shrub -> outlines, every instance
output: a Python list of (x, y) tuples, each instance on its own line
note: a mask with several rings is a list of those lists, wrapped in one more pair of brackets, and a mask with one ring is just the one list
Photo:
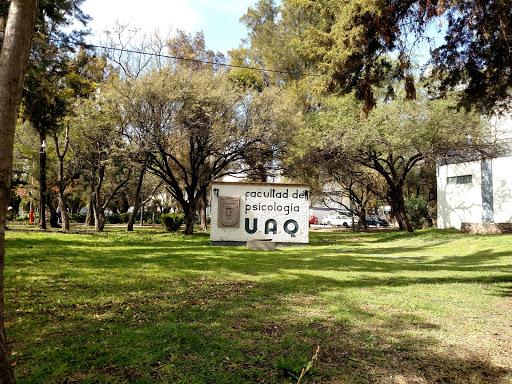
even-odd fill
[[(161, 218), (160, 220), (161, 213), (159, 212), (155, 212), (154, 215), (154, 223), (157, 224), (161, 224)], [(153, 213), (151, 212), (152, 213), (151, 218), (149, 221), (152, 221), (153, 219)]]
[(113, 213), (109, 215), (106, 215), (106, 218), (105, 216), (106, 223), (113, 224), (122, 224), (123, 222), (123, 218), (122, 214), (118, 213)]
[(69, 215), (69, 218), (70, 222), (81, 223), (85, 223), (85, 222), (87, 215), (88, 214), (80, 213), (76, 213)]
[(169, 232), (173, 232), (177, 231), (184, 222), (184, 215), (180, 214), (170, 213), (169, 214), (165, 214), (161, 215), (161, 219), (162, 225), (165, 230)]
[(426, 226), (430, 221), (428, 205), (427, 201), (421, 197), (410, 197), (405, 203), (405, 209), (408, 216), (410, 222), (413, 227), (417, 229), (421, 229), (424, 225)]
[[(149, 223), (153, 221), (152, 220), (153, 212), (149, 210), (144, 210), (144, 221), (145, 223)], [(140, 209), (136, 214), (136, 218), (135, 220), (136, 222), (140, 222)]]
[(122, 218), (122, 222), (124, 223), (128, 223), (130, 216), (130, 214), (126, 212), (122, 213), (121, 212)]
[(23, 215), (15, 217), (14, 220), (18, 222), (22, 222), (29, 221), (29, 214), (23, 214)]
[[(200, 224), (200, 222), (201, 220), (199, 215), (197, 214), (196, 213), (194, 220), (194, 224)], [(206, 220), (207, 225), (210, 225), (211, 223), (211, 218), (212, 217), (208, 216), (207, 215)]]

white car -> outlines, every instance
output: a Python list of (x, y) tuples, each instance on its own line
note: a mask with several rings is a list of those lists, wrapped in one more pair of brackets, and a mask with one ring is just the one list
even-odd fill
[(356, 217), (353, 218), (345, 215), (337, 214), (335, 215), (330, 215), (322, 219), (321, 222), (322, 225), (339, 226), (348, 227), (352, 226), (352, 223), (357, 224), (358, 221)]

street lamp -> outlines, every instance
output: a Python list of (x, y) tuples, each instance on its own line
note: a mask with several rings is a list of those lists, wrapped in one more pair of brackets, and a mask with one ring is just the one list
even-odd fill
[(45, 153), (46, 151), (47, 145), (45, 140), (44, 139), (41, 145), (41, 153)]

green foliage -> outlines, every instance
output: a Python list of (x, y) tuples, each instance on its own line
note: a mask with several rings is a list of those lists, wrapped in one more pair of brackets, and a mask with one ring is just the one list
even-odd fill
[(420, 196), (418, 197), (409, 197), (405, 202), (405, 209), (410, 221), (414, 228), (421, 229), (424, 225), (428, 225), (429, 215), (429, 210), (427, 201)]
[[(277, 5), (273, 0), (259, 0), (241, 20), (249, 30), (250, 56), (257, 58), (260, 65), (294, 72), (296, 65), (316, 68), (311, 71), (320, 74), (311, 84), (314, 93), (345, 95), (354, 92), (359, 100), (364, 101), (363, 113), (367, 114), (380, 102), (375, 94), (386, 88), (390, 96), (394, 93), (398, 84), (392, 81), (407, 79), (401, 85), (406, 91), (408, 99), (413, 98), (416, 92), (412, 76), (417, 66), (418, 47), (430, 46), (432, 55), (429, 77), (433, 92), (444, 92), (459, 88), (462, 104), (483, 106), (488, 111), (497, 106), (510, 107), (511, 70), (512, 56), (510, 31), (512, 27), (512, 9), (510, 1), (430, 1), (406, 0), (402, 1), (300, 0), (283, 0)], [(445, 38), (438, 48), (430, 40), (429, 27), (439, 25), (437, 33)], [(287, 75), (279, 75), (286, 80)]]
[(185, 221), (185, 219), (184, 215), (180, 214), (172, 213), (167, 213), (169, 214), (165, 214), (161, 215), (161, 223), (164, 229), (169, 232), (176, 232)]
[[(245, 60), (245, 64), (249, 63), (253, 67), (265, 67), (275, 71), (264, 73), (264, 82), (272, 84), (306, 84), (309, 80), (300, 74), (312, 69), (311, 61), (299, 53), (296, 46), (309, 24), (311, 13), (302, 12), (295, 6), (287, 6), (279, 4), (272, 0), (259, 0), (254, 6), (250, 7), (240, 21), (247, 27), (250, 47), (246, 52), (242, 52)], [(234, 64), (241, 64), (240, 58), (235, 56)]]
[(21, 222), (26, 221), (24, 222), (29, 221), (29, 214), (24, 214), (20, 216), (16, 216), (14, 219), (15, 221), (19, 221)]
[(88, 214), (80, 213), (76, 213), (69, 215), (69, 218), (70, 222), (81, 223), (85, 223), (85, 222), (87, 215)]
[[(285, 377), (289, 378), (292, 382), (297, 382), (301, 376), (302, 371), (305, 371), (308, 365), (308, 357), (304, 356), (298, 357), (293, 356), (289, 357), (285, 357), (281, 356), (278, 361), (274, 362), (274, 366), (280, 370), (281, 374)], [(309, 370), (304, 374), (310, 375), (314, 375), (314, 368)]]
[(252, 70), (245, 68), (237, 68), (231, 72), (228, 78), (235, 84), (243, 88), (252, 89), (257, 90), (255, 91), (261, 92), (264, 88), (264, 84), (260, 77), (256, 76)]
[(105, 216), (106, 223), (111, 224), (120, 224), (125, 223), (123, 214), (119, 213), (113, 213), (109, 215), (106, 215), (106, 218)]
[[(351, 165), (349, 171), (355, 170), (359, 173), (358, 166), (369, 173), (370, 182), (363, 183), (372, 188), (372, 192), (386, 201), (398, 215), (399, 228), (409, 231), (413, 230), (404, 211), (404, 187), (408, 174), (421, 163), (428, 160), (433, 161), (437, 156), (446, 157), (452, 155), (471, 157), (477, 155), (479, 150), (484, 150), (488, 153), (494, 153), (498, 148), (486, 141), (487, 128), (478, 113), (455, 109), (456, 101), (450, 97), (440, 100), (431, 100), (424, 96), (413, 101), (398, 97), (391, 101), (380, 104), (366, 117), (360, 115), (356, 107), (359, 103), (355, 95), (351, 94), (344, 97), (330, 97), (322, 100), (321, 107), (312, 118), (308, 131), (301, 142), (306, 159), (316, 156), (317, 163), (321, 165), (328, 161)], [(467, 135), (471, 135), (473, 139), (472, 145), (468, 143)]]
[(121, 213), (122, 217), (122, 222), (124, 223), (128, 223), (130, 215), (130, 214), (126, 212), (122, 212), (124, 213)]
[[(149, 210), (144, 210), (144, 222), (148, 223), (152, 222), (153, 218), (153, 212)], [(160, 223), (160, 212), (155, 212), (154, 215), (155, 219), (155, 223)], [(140, 221), (140, 209), (136, 214), (136, 221)], [(128, 220), (125, 221), (128, 222)]]
[(510, 32), (512, 28), (512, 1), (498, 1), (464, 0), (466, 1), (438, 2), (441, 15), (445, 29), (445, 38), (442, 45), (433, 50), (431, 59), (432, 73), (430, 84), (432, 88), (443, 93), (461, 85), (460, 103), (467, 107), (474, 105), (480, 106), (486, 113), (497, 107), (510, 108), (512, 80), (512, 36)]

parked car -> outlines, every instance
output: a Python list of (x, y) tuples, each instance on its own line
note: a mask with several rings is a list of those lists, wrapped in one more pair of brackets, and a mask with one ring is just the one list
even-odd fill
[(371, 215), (366, 217), (366, 225), (369, 226), (375, 226), (378, 228), (385, 227), (389, 227), (390, 225), (387, 220), (379, 216), (375, 215)]
[(354, 216), (354, 218), (344, 215), (338, 214), (334, 214), (336, 215), (330, 215), (322, 219), (321, 222), (322, 225), (339, 226), (347, 227), (352, 226), (352, 223), (356, 224), (358, 220)]
[(318, 224), (318, 218), (315, 216), (311, 216), (309, 219), (309, 225), (316, 224)]

